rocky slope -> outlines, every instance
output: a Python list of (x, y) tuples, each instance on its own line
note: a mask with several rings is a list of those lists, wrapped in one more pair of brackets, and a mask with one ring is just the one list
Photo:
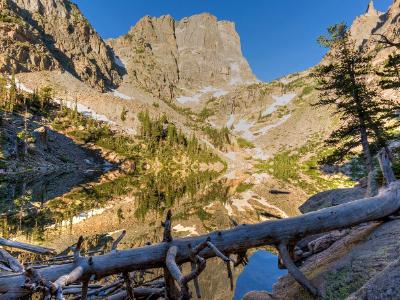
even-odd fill
[(159, 18), (145, 16), (126, 35), (107, 41), (119, 59), (119, 63), (126, 68), (127, 74), (124, 80), (125, 85), (132, 85), (146, 90), (158, 97), (169, 100), (180, 94), (190, 95), (194, 92), (208, 87), (211, 92), (218, 88), (243, 84), (256, 81), (256, 79), (241, 52), (240, 39), (235, 29), (234, 23), (226, 21), (218, 21), (216, 17), (207, 13), (185, 18), (179, 21), (174, 20), (171, 16), (163, 16)]
[[(400, 220), (386, 220), (386, 222), (373, 222), (360, 225), (341, 233), (336, 233), (339, 238), (331, 242), (301, 263), (301, 269), (308, 276), (321, 292), (324, 300), (353, 299), (399, 299), (400, 293), (398, 286), (399, 271), (397, 250), (399, 246), (398, 236), (400, 228)], [(309, 199), (302, 208), (302, 212), (308, 212), (338, 204), (352, 201), (364, 196), (365, 189), (358, 187), (354, 189), (327, 191)], [(274, 287), (275, 299), (313, 299), (289, 276), (283, 276)], [(311, 239), (308, 239), (308, 245), (312, 244)], [(335, 198), (336, 203), (332, 202)], [(339, 198), (340, 203), (336, 202)]]
[(113, 86), (119, 82), (120, 78), (117, 67), (114, 62), (112, 53), (90, 24), (80, 12), (76, 5), (67, 0), (35, 0), (31, 1), (25, 0), (1, 0), (0, 30), (4, 33), (0, 38), (1, 55), (0, 66), (1, 71), (11, 73), (11, 71), (20, 72), (61, 69), (71, 73), (91, 86), (103, 90), (109, 86)]

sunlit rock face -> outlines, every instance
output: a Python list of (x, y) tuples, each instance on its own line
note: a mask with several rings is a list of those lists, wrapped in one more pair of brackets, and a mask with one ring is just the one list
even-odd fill
[(196, 91), (206, 87), (231, 87), (257, 81), (241, 51), (240, 39), (235, 29), (234, 23), (226, 21), (218, 21), (215, 16), (206, 13), (185, 18), (179, 21), (174, 20), (171, 16), (163, 16), (159, 18), (145, 16), (126, 35), (108, 41), (118, 57), (125, 67), (128, 74), (126, 78), (127, 82), (136, 86), (141, 87), (164, 99), (172, 99), (178, 94), (183, 94), (188, 91)]
[(374, 6), (373, 1), (370, 1), (365, 14), (360, 16), (355, 19), (350, 29), (351, 36), (352, 36), (358, 46), (362, 45), (368, 41), (375, 30), (381, 26), (384, 21), (386, 17), (384, 13), (377, 11)]
[[(7, 33), (0, 36), (0, 45), (11, 45), (12, 50), (1, 51), (3, 58), (0, 62), (0, 68), (4, 71), (12, 68), (16, 72), (62, 69), (71, 73), (91, 86), (103, 90), (108, 86), (118, 84), (120, 76), (111, 51), (81, 13), (76, 5), (67, 0), (4, 0), (0, 3), (3, 12), (11, 17), (0, 21), (1, 31)], [(8, 38), (14, 38), (18, 43), (8, 43)]]

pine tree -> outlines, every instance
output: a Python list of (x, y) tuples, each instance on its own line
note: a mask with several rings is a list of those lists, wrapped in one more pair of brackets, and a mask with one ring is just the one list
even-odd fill
[(125, 122), (126, 120), (126, 118), (128, 111), (124, 106), (123, 109), (122, 109), (120, 117), (121, 121)]
[(396, 89), (400, 88), (400, 54), (394, 53), (390, 55), (385, 64), (382, 71), (376, 73), (381, 77), (381, 79), (379, 83), (382, 89)]
[(373, 170), (373, 156), (377, 150), (387, 145), (388, 136), (385, 132), (389, 129), (388, 120), (395, 120), (394, 109), (394, 104), (378, 97), (376, 89), (368, 81), (368, 76), (372, 75), (371, 57), (366, 54), (366, 49), (356, 47), (344, 23), (328, 27), (328, 37), (319, 37), (319, 43), (329, 49), (325, 63), (317, 67), (313, 75), (317, 78), (319, 84), (320, 98), (316, 105), (332, 105), (336, 108), (335, 112), (341, 120), (341, 127), (333, 132), (326, 143), (336, 147), (333, 154), (327, 158), (324, 162), (332, 163), (340, 161), (350, 154), (355, 154), (353, 150), (361, 144), (365, 161), (365, 167), (369, 177), (369, 187), (371, 187)]
[(41, 110), (44, 110), (48, 105), (53, 98), (54, 96), (54, 92), (52, 88), (48, 86), (44, 86), (46, 87), (41, 88), (39, 92), (40, 106)]
[(11, 112), (13, 112), (16, 104), (17, 98), (17, 90), (16, 83), (15, 74), (16, 73), (12, 72), (11, 80), (10, 84), (8, 102), (8, 110)]
[(7, 90), (6, 85), (7, 87), (7, 82), (5, 78), (0, 75), (0, 106), (1, 108), (5, 108), (7, 95)]

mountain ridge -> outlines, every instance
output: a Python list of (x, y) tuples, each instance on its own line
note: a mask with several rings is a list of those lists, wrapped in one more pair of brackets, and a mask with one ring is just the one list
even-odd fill
[[(126, 62), (128, 75), (125, 83), (151, 90), (156, 91), (155, 96), (161, 97), (167, 100), (172, 100), (176, 95), (185, 94), (186, 90), (195, 91), (208, 86), (232, 86), (257, 81), (241, 51), (240, 39), (235, 29), (234, 23), (229, 21), (218, 21), (216, 17), (208, 13), (202, 13), (176, 21), (169, 15), (158, 17), (146, 16), (139, 20), (129, 31), (126, 35), (107, 41), (121, 60)], [(132, 49), (137, 55), (132, 55)], [(137, 56), (141, 58), (138, 62)]]

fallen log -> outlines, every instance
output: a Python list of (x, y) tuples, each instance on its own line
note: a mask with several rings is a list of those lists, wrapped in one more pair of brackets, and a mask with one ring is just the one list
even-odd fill
[(4, 238), (0, 238), (0, 245), (3, 246), (19, 249), (38, 254), (46, 255), (51, 254), (55, 254), (55, 250), (39, 246), (29, 244), (10, 240)]
[[(176, 260), (177, 265), (191, 261), (192, 248), (205, 242), (209, 241), (225, 255), (244, 252), (248, 249), (268, 245), (278, 246), (280, 244), (301, 239), (306, 236), (354, 226), (366, 222), (382, 219), (395, 213), (400, 209), (400, 182), (396, 181), (378, 195), (374, 197), (362, 199), (341, 205), (320, 210), (296, 217), (272, 221), (251, 225), (242, 225), (228, 230), (212, 232), (206, 235), (179, 239), (134, 249), (119, 250), (103, 255), (87, 258), (83, 257), (79, 259), (79, 272), (81, 278), (91, 278), (92, 274), (97, 279), (114, 274), (154, 268), (161, 268), (165, 266), (165, 260), (168, 249), (173, 246), (177, 248)], [(18, 275), (0, 277), (0, 293), (4, 293), (0, 299), (15, 299), (32, 293), (22, 287), (26, 278), (25, 274), (16, 274)], [(69, 274), (78, 267), (75, 262), (61, 265), (51, 266), (36, 270), (42, 279), (55, 283), (61, 277)], [(204, 258), (216, 257), (216, 253), (210, 247), (206, 247), (198, 254)]]

